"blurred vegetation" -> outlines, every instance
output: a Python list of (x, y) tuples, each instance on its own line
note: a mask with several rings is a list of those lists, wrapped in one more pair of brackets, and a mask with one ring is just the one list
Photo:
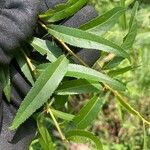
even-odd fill
[[(142, 122), (128, 113), (122, 108), (120, 106), (114, 99), (110, 94), (108, 99), (103, 108), (103, 112), (100, 113), (97, 120), (91, 128), (91, 130), (95, 132), (95, 134), (100, 136), (103, 141), (106, 150), (150, 150), (150, 127), (148, 126), (144, 127)], [(131, 70), (118, 77), (128, 83), (127, 85), (129, 90), (128, 93), (129, 98), (129, 102), (132, 106), (136, 107), (138, 111), (142, 113), (149, 121), (150, 119), (150, 50), (150, 1), (146, 0), (139, 0), (140, 7), (139, 8), (137, 14), (138, 27), (138, 31), (136, 39), (131, 52), (132, 58), (132, 62), (137, 68)], [(121, 5), (119, 0), (91, 0), (91, 4), (93, 4), (99, 13), (102, 14), (107, 11), (117, 6)], [(126, 28), (122, 28), (121, 19), (120, 22), (111, 29), (105, 36), (110, 39), (120, 44), (122, 42), (121, 40), (127, 32)], [(134, 0), (126, 0), (126, 4), (129, 8), (133, 6)], [(129, 9), (126, 14), (126, 25), (128, 25), (128, 19), (131, 14), (131, 10)], [(119, 65), (119, 67), (128, 66), (127, 62), (124, 62)], [(143, 128), (146, 130), (145, 135), (143, 132)]]

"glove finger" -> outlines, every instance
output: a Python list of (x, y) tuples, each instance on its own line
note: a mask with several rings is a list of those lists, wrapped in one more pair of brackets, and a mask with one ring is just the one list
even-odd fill
[(50, 7), (52, 9), (57, 5), (61, 3), (63, 3), (67, 1), (68, 0), (40, 0), (40, 12), (43, 12), (49, 9)]
[(3, 116), (2, 121), (2, 127), (0, 135), (0, 148), (2, 148), (5, 142), (6, 146), (9, 139), (10, 140), (11, 140), (13, 136), (14, 132), (13, 132), (9, 130), (8, 129), (10, 125), (12, 120), (13, 120), (14, 115), (16, 111), (16, 109), (12, 109), (12, 106), (11, 105), (6, 103), (7, 102), (3, 100), (3, 107), (2, 112)]
[(11, 56), (6, 53), (8, 52), (3, 51), (1, 47), (0, 49), (0, 64), (6, 65), (10, 63), (11, 59)]
[(45, 1), (46, 0), (40, 0), (40, 13), (47, 11), (49, 9)]
[(11, 101), (10, 101), (13, 106), (17, 108), (19, 108), (20, 105), (23, 99), (23, 96), (22, 98), (20, 94), (19, 96), (19, 93), (14, 85), (12, 85), (11, 92), (12, 92), (11, 95)]
[[(96, 50), (88, 49), (81, 49), (80, 51), (75, 54), (78, 56), (80, 57), (78, 58), (81, 58), (88, 66), (92, 67), (97, 60), (99, 59), (100, 55), (100, 51)], [(81, 64), (77, 59), (77, 58), (76, 59), (73, 55), (71, 58), (76, 64)]]
[(3, 103), (3, 115), (2, 128), (0, 136), (0, 149), (9, 150), (24, 150), (28, 149), (30, 143), (33, 139), (35, 135), (36, 130), (36, 126), (35, 121), (30, 119), (26, 121), (23, 125), (18, 128), (16, 132), (15, 131), (11, 131), (9, 130), (9, 126), (10, 126), (12, 122), (16, 112), (16, 108), (14, 107), (10, 104), (7, 104), (4, 100)]
[(5, 0), (0, 0), (0, 8), (3, 8), (5, 3)]
[(46, 4), (49, 8), (54, 8), (56, 5), (67, 2), (67, 0), (45, 0)]
[(20, 35), (20, 31), (18, 30), (16, 25), (12, 23), (12, 25), (10, 21), (10, 20), (2, 16), (0, 16), (0, 20), (3, 20), (2, 21), (2, 22), (0, 21), (0, 36), (1, 37), (3, 38), (0, 38), (0, 47), (3, 51), (9, 54), (9, 53), (12, 54), (13, 54), (14, 50), (18, 48), (19, 46), (20, 48), (20, 44), (18, 38), (19, 40), (19, 35), (21, 39), (23, 37), (21, 33)]

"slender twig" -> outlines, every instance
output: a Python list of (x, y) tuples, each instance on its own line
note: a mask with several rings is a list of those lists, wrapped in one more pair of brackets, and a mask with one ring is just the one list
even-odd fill
[(40, 21), (42, 20), (38, 20), (38, 23), (46, 30), (48, 30), (47, 26), (42, 22)]
[(108, 86), (109, 85), (104, 84), (105, 87), (114, 94), (115, 97), (117, 97), (120, 103), (123, 103), (127, 106), (125, 107), (129, 107), (128, 108), (131, 112), (132, 114), (137, 116), (145, 123), (149, 125), (150, 125), (150, 122), (145, 119), (140, 113), (133, 108), (132, 107), (128, 102), (127, 104), (127, 99), (123, 96), (117, 91)]
[(31, 61), (26, 54), (22, 51), (27, 62), (32, 72), (33, 70), (34, 72), (34, 68), (31, 62)]
[(22, 49), (21, 51), (23, 54), (25, 58), (31, 72), (32, 76), (34, 80), (36, 79), (35, 76), (36, 76), (35, 69), (33, 66), (33, 64), (32, 64), (30, 59), (25, 53)]
[(89, 67), (84, 61), (71, 50), (63, 41), (56, 38), (59, 42), (69, 53), (70, 54), (76, 58), (81, 64), (87, 67)]
[(51, 117), (54, 122), (55, 126), (57, 129), (59, 133), (62, 140), (63, 141), (67, 141), (61, 130), (57, 121), (54, 115), (53, 114), (53, 113), (49, 107), (47, 110), (47, 111), (51, 116)]
[(104, 65), (108, 62), (112, 60), (115, 56), (115, 55), (111, 53), (109, 54), (105, 57), (98, 63), (101, 68), (103, 68)]

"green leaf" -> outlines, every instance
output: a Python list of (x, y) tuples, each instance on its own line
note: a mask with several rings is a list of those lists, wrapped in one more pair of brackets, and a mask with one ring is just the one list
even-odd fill
[(146, 127), (145, 123), (143, 121), (143, 133), (144, 131), (143, 135), (144, 133), (143, 142), (143, 150), (148, 150), (148, 138), (147, 134)]
[(66, 76), (69, 76), (73, 77), (78, 78), (89, 80), (97, 81), (107, 84), (117, 90), (122, 90), (123, 92), (126, 88), (125, 85), (124, 85), (118, 81), (115, 80), (104, 74), (97, 71), (93, 69), (82, 66), (81, 65), (69, 64), (68, 69)]
[(92, 81), (89, 81), (81, 79), (76, 79), (78, 80), (72, 80), (64, 82), (59, 86), (56, 92), (59, 95), (67, 95), (82, 94), (87, 93), (100, 92), (100, 91), (102, 88), (100, 84), (100, 83)]
[(16, 129), (38, 109), (47, 101), (54, 92), (62, 80), (67, 71), (68, 61), (64, 56), (61, 56), (57, 61), (52, 64), (50, 64), (38, 78), (34, 85), (25, 98), (20, 107), (14, 120), (12, 124), (11, 129)]
[[(125, 30), (127, 25), (126, 21), (127, 23), (126, 18), (126, 14), (125, 11), (121, 17), (120, 21), (121, 21), (122, 28)], [(120, 0), (120, 4), (122, 8), (123, 6), (125, 9), (125, 0)]]
[(7, 100), (8, 100), (9, 103), (10, 101), (11, 93), (11, 89), (10, 76), (9, 67), (5, 66), (6, 67), (1, 67), (0, 70), (0, 82), (2, 83), (3, 91), (5, 95)]
[(56, 7), (56, 10), (52, 11), (53, 10), (48, 11), (41, 15), (40, 16), (41, 19), (43, 19), (48, 22), (56, 22), (69, 17), (76, 13), (79, 10), (89, 1), (87, 0), (69, 0), (68, 3), (67, 3), (64, 5), (58, 5), (60, 6)]
[(66, 138), (71, 139), (69, 138), (75, 137), (79, 137), (77, 136), (82, 137), (84, 137), (94, 142), (97, 150), (103, 150), (103, 146), (101, 142), (98, 137), (95, 136), (91, 133), (87, 131), (79, 130), (72, 130), (70, 131), (69, 131), (65, 134)]
[(138, 7), (139, 5), (137, 1), (134, 5), (131, 16), (129, 24), (129, 30), (127, 34), (124, 38), (124, 39), (123, 43), (121, 47), (126, 50), (127, 50), (131, 49), (136, 37), (137, 33), (137, 22), (136, 18), (135, 18)]
[(131, 66), (127, 66), (127, 67), (117, 69), (109, 71), (108, 74), (109, 76), (113, 77), (119, 75), (120, 75), (129, 71), (135, 68)]
[(121, 47), (124, 48), (124, 49), (129, 51), (131, 49), (136, 37), (137, 33), (137, 22), (135, 22), (130, 29), (127, 35), (124, 37), (124, 41)]
[(27, 79), (32, 85), (33, 87), (34, 83), (34, 80), (31, 72), (30, 67), (29, 67), (25, 57), (24, 56), (21, 52), (17, 54), (16, 57), (17, 63), (18, 63), (21, 70)]
[(31, 44), (40, 54), (44, 56), (45, 55), (47, 55), (47, 59), (51, 62), (52, 62), (56, 61), (59, 56), (63, 54), (60, 48), (55, 45), (51, 42), (47, 40), (43, 40), (38, 38), (34, 38)]
[(84, 129), (88, 127), (92, 122), (93, 121), (95, 120), (98, 114), (101, 109), (102, 106), (104, 102), (102, 98), (99, 98), (99, 96), (94, 96), (93, 98), (89, 100), (89, 101), (80, 111), (74, 118), (73, 121), (78, 129)]
[(131, 28), (134, 23), (134, 22), (136, 19), (136, 15), (139, 5), (138, 1), (136, 1), (133, 7), (131, 16), (129, 24), (129, 28)]
[(37, 66), (36, 67), (36, 78), (38, 78), (41, 73), (45, 70), (48, 65), (52, 65), (49, 63), (42, 63)]
[(110, 29), (111, 28), (112, 28), (115, 23), (117, 23), (118, 18), (125, 12), (125, 8), (121, 7), (116, 7), (111, 10), (107, 12), (102, 15), (97, 17), (90, 21), (84, 24), (80, 27), (80, 29), (85, 30), (88, 32), (93, 33), (99, 35), (103, 34), (104, 33)]
[[(117, 90), (122, 91), (126, 90), (126, 89), (125, 85), (120, 82), (116, 80), (115, 80), (107, 75), (90, 68), (79, 65), (73, 64), (69, 64), (68, 69), (66, 76), (73, 77), (80, 79), (85, 79), (89, 81), (87, 82), (96, 81), (101, 82), (107, 84)], [(39, 72), (43, 72), (43, 69), (48, 65), (46, 64), (42, 64), (44, 65), (40, 65), (38, 69)]]
[(72, 121), (74, 117), (74, 115), (66, 113), (53, 109), (51, 109), (54, 115), (57, 117), (67, 121)]
[(110, 69), (117, 67), (123, 60), (123, 58), (121, 57), (115, 56), (117, 57), (115, 57), (110, 61), (108, 63), (104, 64), (103, 69), (107, 70)]
[(51, 25), (49, 29), (48, 27), (48, 32), (52, 35), (60, 40), (61, 40), (73, 46), (80, 47), (80, 48), (95, 49), (105, 51), (109, 53), (113, 53), (122, 57), (130, 59), (130, 58), (127, 52), (125, 52), (122, 48), (115, 44), (111, 42), (110, 41), (96, 35), (89, 33), (85, 31), (68, 27), (55, 25)]
[(47, 150), (52, 149), (50, 150), (55, 150), (55, 148), (50, 135), (47, 129), (44, 125), (42, 120), (44, 119), (42, 117), (38, 117), (37, 122), (37, 124), (38, 130), (40, 134), (39, 141), (43, 150)]
[(65, 106), (65, 105), (68, 100), (68, 95), (55, 95), (55, 100), (54, 105), (56, 109), (59, 109)]

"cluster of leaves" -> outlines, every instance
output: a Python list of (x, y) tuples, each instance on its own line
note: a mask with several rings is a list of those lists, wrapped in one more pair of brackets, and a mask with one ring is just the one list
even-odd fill
[[(40, 18), (39, 22), (52, 38), (52, 41), (35, 38), (33, 40), (30, 44), (34, 49), (36, 51), (44, 57), (46, 56), (46, 63), (33, 61), (24, 53), (16, 57), (16, 59), (21, 69), (25, 76), (32, 85), (31, 89), (23, 101), (12, 124), (11, 128), (12, 130), (16, 129), (30, 117), (33, 116), (36, 118), (38, 129), (37, 138), (30, 149), (34, 149), (34, 145), (39, 144), (41, 148), (45, 150), (52, 149), (56, 149), (60, 144), (56, 142), (59, 138), (67, 145), (68, 141), (83, 142), (87, 143), (92, 147), (96, 149), (103, 149), (103, 145), (100, 139), (90, 132), (87, 129), (95, 119), (100, 111), (105, 101), (108, 92), (112, 93), (123, 107), (130, 113), (140, 118), (145, 123), (150, 124), (147, 120), (144, 119), (142, 115), (127, 103), (127, 101), (124, 95), (126, 90), (127, 90), (125, 84), (113, 78), (117, 76), (117, 75), (122, 74), (134, 68), (131, 62), (130, 54), (130, 50), (136, 37), (137, 29), (136, 13), (138, 8), (138, 3), (134, 4), (130, 19), (128, 32), (123, 39), (123, 44), (118, 45), (103, 37), (117, 22), (120, 17), (124, 16), (127, 9), (125, 6), (120, 7), (116, 7), (100, 16), (99, 16), (76, 29), (60, 25), (56, 25), (56, 23), (71, 16), (83, 7), (89, 0), (70, 0), (65, 4), (58, 5), (54, 10), (49, 10), (39, 16)], [(102, 53), (101, 61), (99, 69), (91, 68), (71, 50), (70, 45), (75, 47), (100, 50)], [(87, 103), (77, 114), (73, 114), (68, 108), (69, 98), (75, 95), (81, 95), (87, 93), (91, 95)], [(2, 70), (0, 74), (4, 89), (4, 92), (8, 100), (10, 100), (10, 82), (9, 77), (4, 74), (8, 74), (8, 70)], [(113, 68), (119, 65), (119, 64), (126, 59), (130, 64), (130, 66), (126, 66), (115, 70)], [(69, 55), (72, 55), (78, 59), (81, 64), (80, 65), (72, 64)], [(65, 56), (64, 48), (69, 53)], [(53, 128), (57, 129), (57, 133)]]

